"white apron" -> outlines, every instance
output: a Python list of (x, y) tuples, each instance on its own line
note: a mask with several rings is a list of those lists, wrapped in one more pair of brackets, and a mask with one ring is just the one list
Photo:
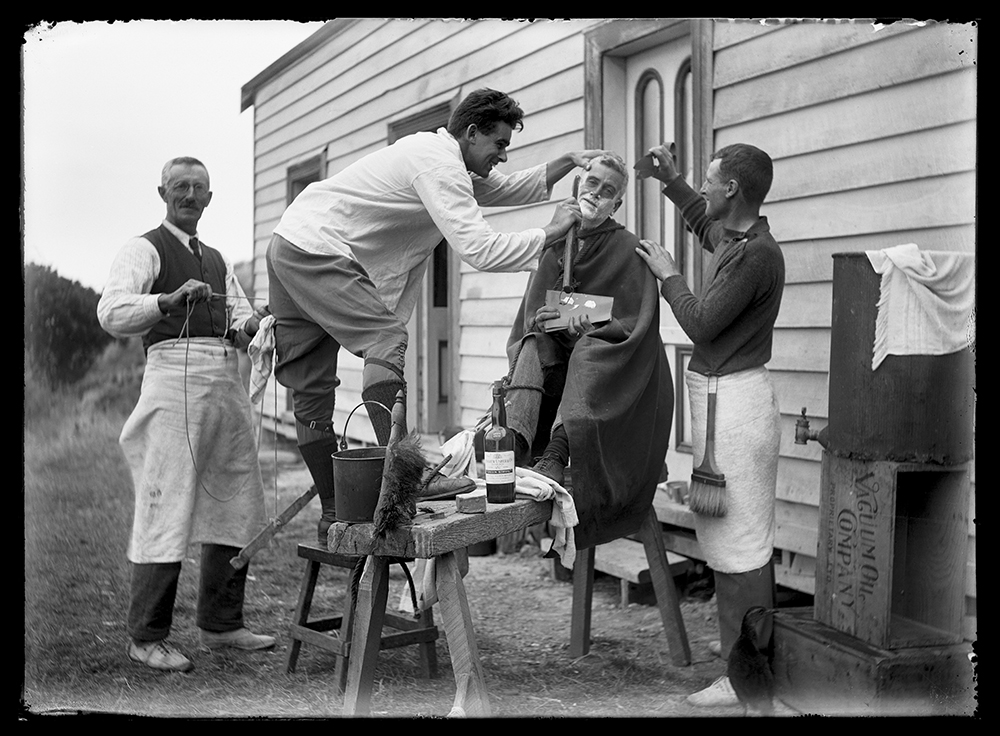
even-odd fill
[[(718, 377), (715, 425), (715, 457), (717, 470), (725, 475), (727, 507), (726, 516), (719, 518), (694, 513), (696, 535), (708, 565), (714, 570), (724, 573), (741, 573), (763, 567), (772, 557), (775, 532), (775, 504), (780, 432), (778, 403), (768, 371), (761, 367)], [(709, 378), (689, 370), (685, 374), (691, 405), (694, 468), (701, 464), (704, 455)]]
[(139, 401), (124, 426), (119, 440), (133, 477), (136, 507), (127, 558), (138, 564), (182, 561), (190, 543), (213, 543), (243, 548), (265, 525), (264, 494), (248, 397), (239, 375), (237, 350), (230, 344), (206, 337), (188, 340), (166, 340), (149, 347)]

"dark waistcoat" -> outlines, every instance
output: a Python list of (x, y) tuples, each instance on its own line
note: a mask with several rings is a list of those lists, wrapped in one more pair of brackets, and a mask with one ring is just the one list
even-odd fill
[[(222, 255), (216, 250), (201, 243), (201, 259), (197, 257), (174, 236), (164, 225), (142, 236), (154, 245), (160, 258), (160, 271), (151, 288), (151, 294), (171, 293), (191, 278), (208, 283), (214, 294), (226, 294), (225, 278), (226, 268)], [(157, 323), (143, 338), (144, 351), (161, 340), (183, 337), (224, 337), (228, 329), (226, 299), (214, 298), (207, 301), (194, 304), (189, 318), (186, 308), (174, 310)]]

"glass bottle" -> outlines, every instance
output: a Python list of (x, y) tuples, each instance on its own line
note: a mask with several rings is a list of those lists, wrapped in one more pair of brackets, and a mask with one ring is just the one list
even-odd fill
[(484, 433), (484, 459), (487, 499), (488, 503), (512, 503), (515, 499), (515, 435), (507, 426), (505, 401), (506, 391), (502, 381), (495, 381), (492, 390), (492, 426)]

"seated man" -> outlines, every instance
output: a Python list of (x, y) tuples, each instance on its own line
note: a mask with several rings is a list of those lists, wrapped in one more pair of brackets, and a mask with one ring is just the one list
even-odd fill
[(574, 292), (614, 297), (611, 320), (596, 324), (574, 317), (566, 329), (545, 333), (544, 323), (558, 316), (556, 308), (545, 306), (546, 290), (563, 291), (564, 242), (547, 246), (529, 283), (508, 341), (510, 372), (508, 426), (517, 433), (519, 462), (526, 464), (543, 449), (533, 469), (563, 484), (564, 469), (572, 457), (572, 493), (580, 520), (576, 533), (577, 549), (585, 549), (636, 532), (648, 510), (662, 472), (671, 428), (674, 398), (670, 367), (659, 334), (659, 295), (657, 282), (636, 252), (639, 239), (610, 217), (620, 207), (628, 182), (628, 169), (620, 157), (606, 152), (587, 164), (580, 184), (578, 200), (583, 217), (572, 259), (571, 282)]

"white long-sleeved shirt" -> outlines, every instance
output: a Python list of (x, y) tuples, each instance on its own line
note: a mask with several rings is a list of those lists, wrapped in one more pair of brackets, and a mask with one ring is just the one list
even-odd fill
[(515, 233), (498, 233), (488, 224), (481, 210), (481, 206), (511, 206), (546, 201), (552, 193), (547, 185), (545, 163), (507, 176), (493, 169), (486, 179), (468, 173), (457, 140), (442, 127), (435, 133), (423, 132), (402, 138), (394, 144), (369, 155), (330, 178), (308, 185), (287, 208), (274, 232), (308, 253), (343, 255), (355, 259), (367, 270), (387, 307), (406, 322), (414, 307), (428, 257), (443, 237), (468, 264), (482, 271), (522, 271), (534, 268), (546, 237), (542, 227)]
[[(122, 248), (113, 262), (108, 280), (98, 303), (97, 316), (103, 329), (117, 338), (137, 337), (145, 334), (164, 316), (158, 305), (158, 295), (149, 292), (160, 272), (160, 258), (155, 246), (143, 236), (131, 238)], [(253, 313), (248, 300), (239, 283), (232, 265), (226, 257), (221, 253), (226, 266), (226, 292), (228, 328), (238, 330)], [(187, 248), (192, 237), (167, 221), (163, 221), (164, 226)]]

